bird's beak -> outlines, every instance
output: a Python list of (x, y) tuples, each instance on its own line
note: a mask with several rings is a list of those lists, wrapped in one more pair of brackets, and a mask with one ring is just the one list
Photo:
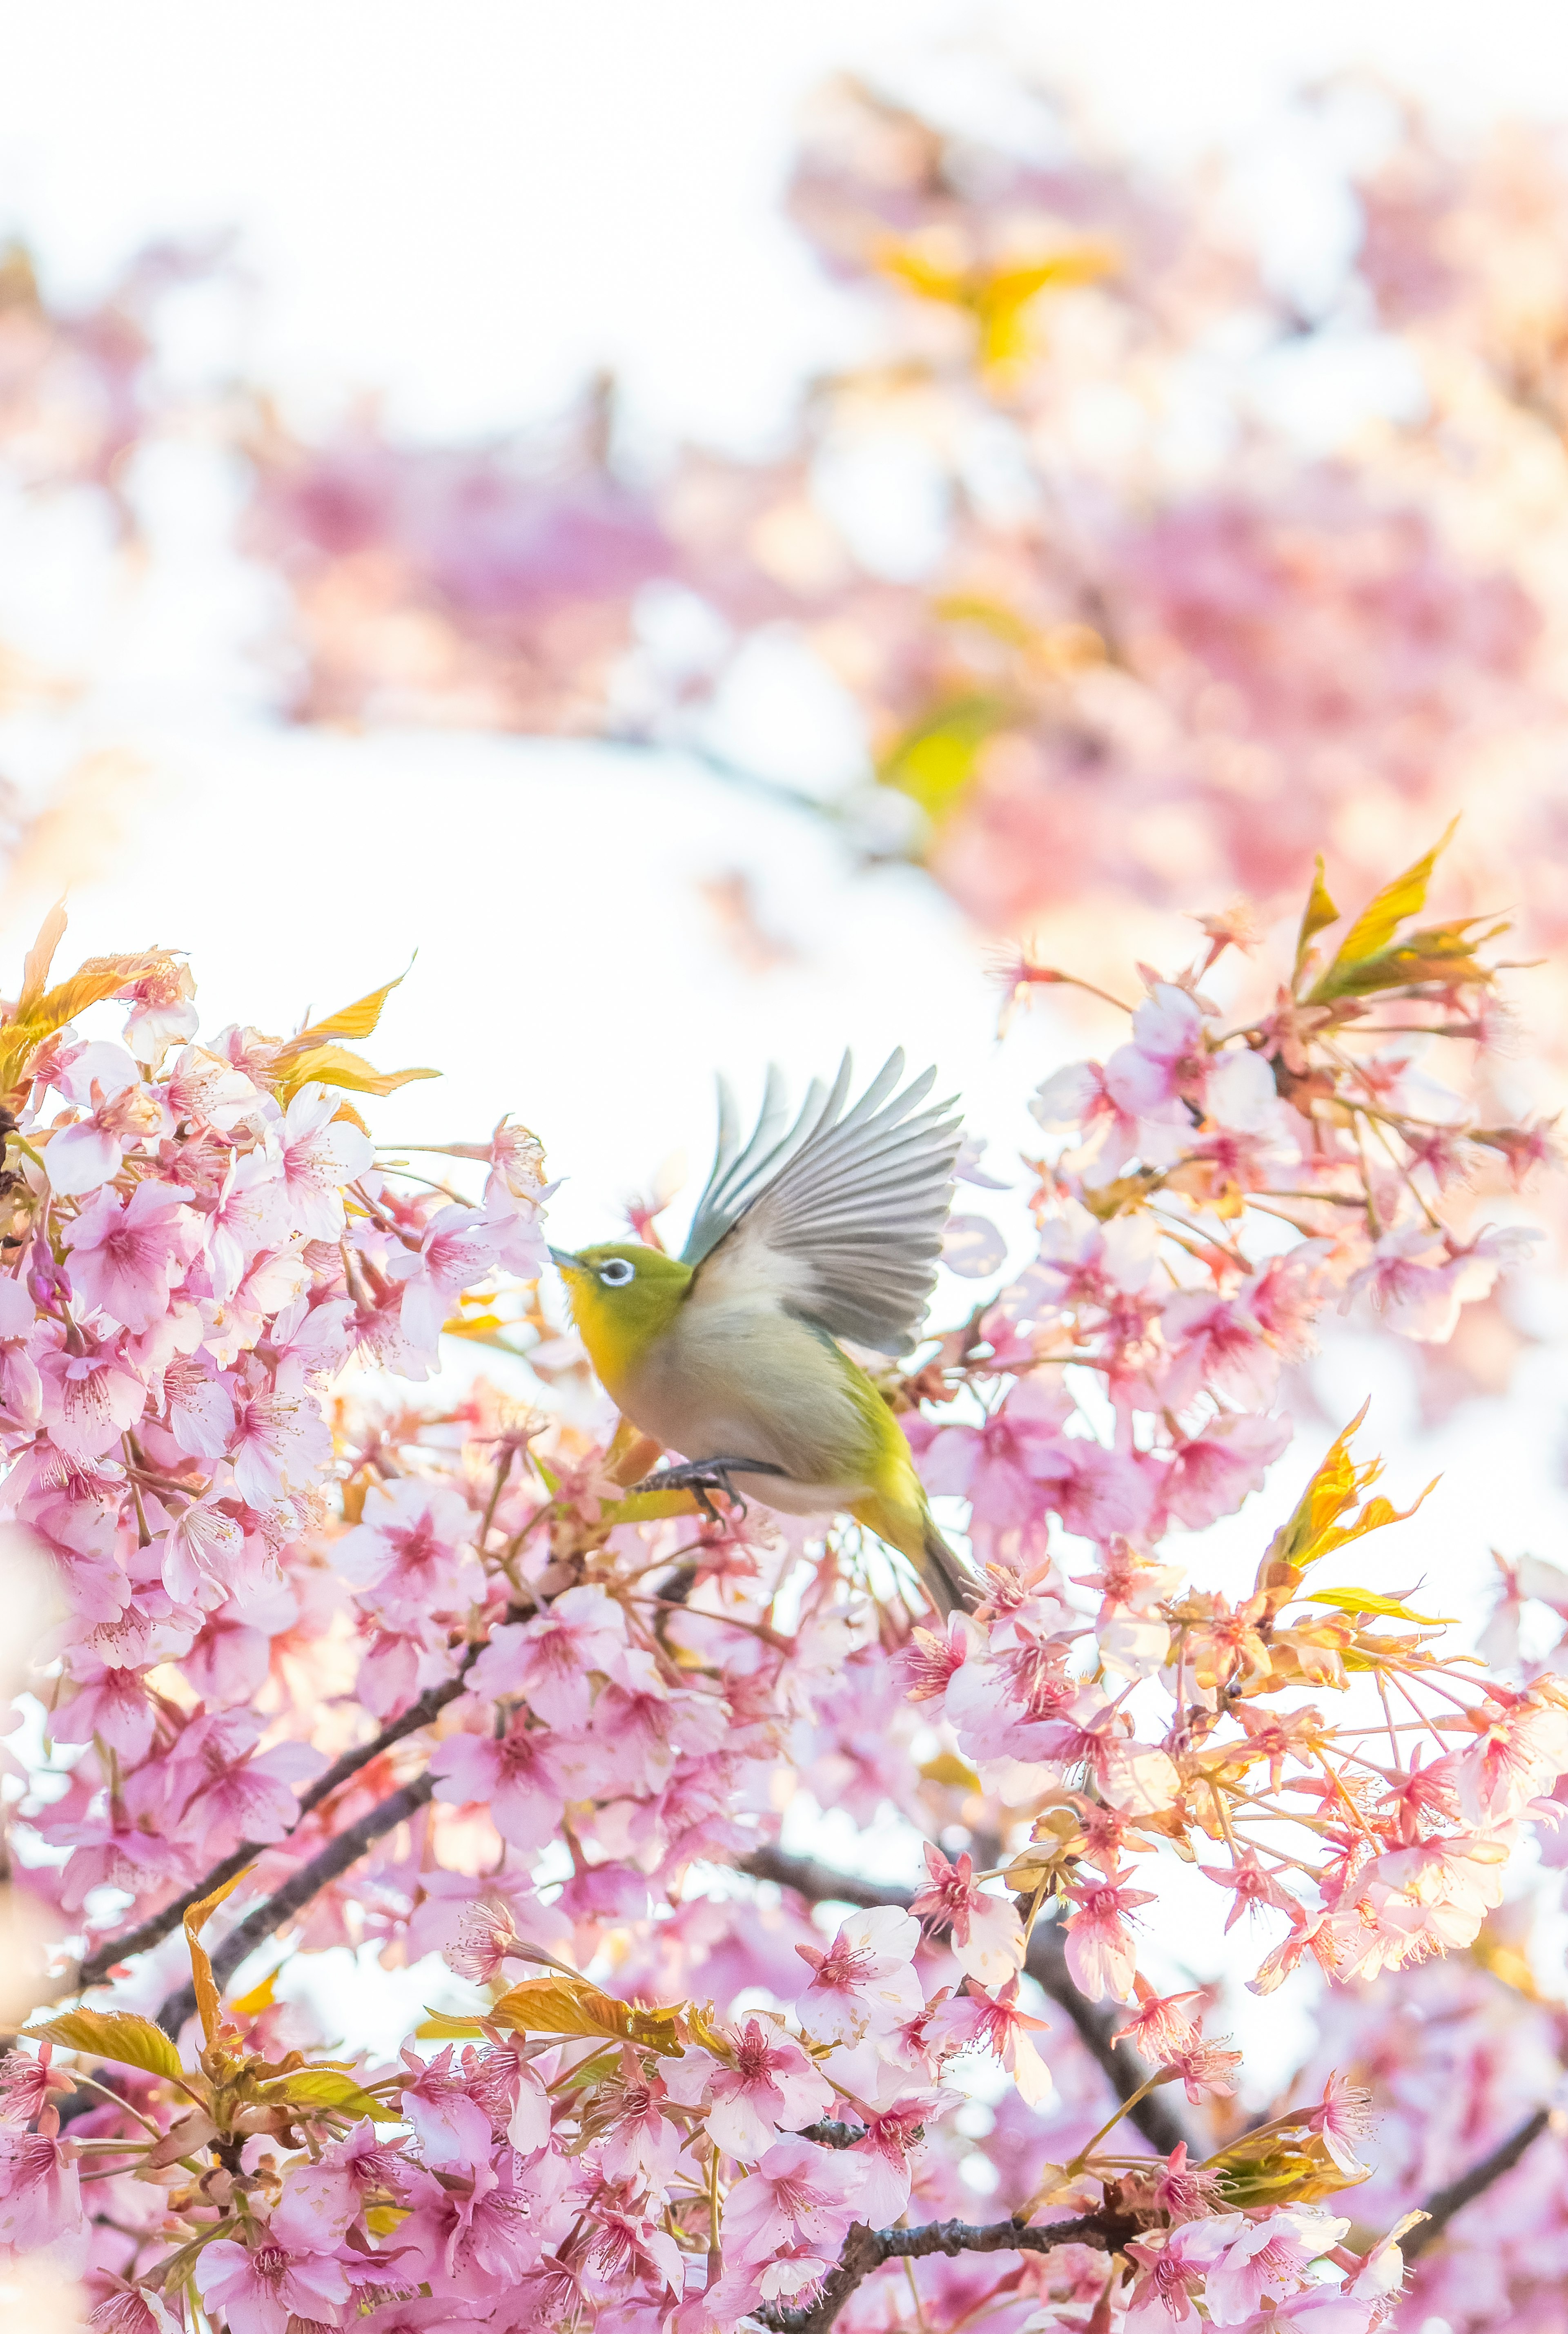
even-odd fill
[(582, 1270), (583, 1267), (578, 1256), (571, 1252), (561, 1250), (552, 1246), (548, 1249), (550, 1258), (559, 1269), (567, 1272)]

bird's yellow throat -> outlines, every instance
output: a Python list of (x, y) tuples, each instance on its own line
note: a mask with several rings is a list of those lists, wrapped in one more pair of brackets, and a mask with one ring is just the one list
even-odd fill
[[(655, 1249), (631, 1243), (601, 1245), (580, 1252), (571, 1263), (559, 1259), (574, 1321), (600, 1381), (616, 1402), (620, 1402), (628, 1380), (649, 1345), (669, 1328), (694, 1278), (691, 1268)], [(634, 1278), (622, 1286), (608, 1286), (601, 1277), (603, 1266), (618, 1259), (634, 1266)]]

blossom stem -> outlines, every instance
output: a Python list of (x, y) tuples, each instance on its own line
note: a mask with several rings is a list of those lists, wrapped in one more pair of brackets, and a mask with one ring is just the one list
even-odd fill
[(952, 2259), (962, 2252), (985, 2253), (1005, 2252), (1047, 2253), (1071, 2244), (1111, 2253), (1140, 2232), (1141, 2220), (1105, 2211), (1059, 2223), (1024, 2227), (1010, 2220), (986, 2225), (973, 2225), (956, 2220), (877, 2231), (858, 2223), (849, 2233), (838, 2265), (828, 2274), (814, 2302), (790, 2307), (769, 2303), (755, 2306), (749, 2314), (774, 2334), (826, 2334), (864, 2279), (890, 2261), (908, 2261), (939, 2253)]
[[(221, 1987), (255, 1945), (270, 1936), (325, 1886), (357, 1862), (377, 1840), (418, 1812), (433, 1796), (437, 1778), (427, 1772), (381, 1801), (298, 1870), (274, 1895), (254, 1908), (210, 1955), (214, 1981)], [(194, 1987), (188, 1984), (166, 1999), (157, 2014), (157, 2021), (168, 2034), (177, 2035), (196, 2009)]]
[[(83, 1991), (103, 1982), (118, 1963), (150, 1948), (181, 1924), (186, 1911), (265, 1852), (269, 1844), (246, 1841), (219, 1861), (187, 1890), (128, 1933), (110, 1940), (83, 1960), (68, 1992)], [(476, 1641), (468, 1648), (455, 1675), (432, 1686), (370, 1740), (342, 1753), (300, 1797), (295, 1829), (313, 1810), (397, 1741), (424, 1727), (465, 1690), (467, 1673), (487, 1639)], [(527, 1611), (509, 1606), (503, 1617), (508, 1622), (527, 1618)]]
[(1424, 2222), (1400, 2244), (1405, 2262), (1412, 2261), (1440, 2238), (1451, 2220), (1477, 2195), (1514, 2166), (1554, 2120), (1554, 2109), (1542, 2106), (1467, 2173), (1434, 2194), (1426, 2203)]
[[(1053, 1921), (1037, 1926), (1029, 1942), (1024, 1971), (1067, 2015), (1116, 2095), (1125, 2102), (1137, 2096), (1139, 2104), (1130, 2110), (1130, 2120), (1159, 2154), (1167, 2155), (1180, 2143), (1193, 2151), (1193, 2132), (1169, 2096), (1146, 2090), (1146, 2067), (1126, 2043), (1112, 2039), (1121, 2013), (1119, 2006), (1091, 2002), (1072, 1981), (1058, 1925)], [(907, 1910), (915, 1892), (871, 1883), (815, 1860), (790, 1856), (769, 1845), (743, 1861), (740, 1869), (814, 1902), (831, 1901), (869, 1909), (890, 1904)]]

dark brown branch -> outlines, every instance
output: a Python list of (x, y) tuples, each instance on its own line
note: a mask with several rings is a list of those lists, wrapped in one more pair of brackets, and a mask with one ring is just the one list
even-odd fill
[[(221, 1990), (245, 1956), (306, 1905), (322, 1889), (352, 1866), (379, 1839), (429, 1802), (437, 1780), (428, 1771), (380, 1802), (297, 1870), (274, 1895), (254, 1907), (211, 1953), (214, 1979)], [(188, 1984), (168, 1998), (158, 2011), (158, 2024), (174, 2037), (196, 2010), (194, 1987)]]
[(1402, 2241), (1400, 2249), (1407, 2263), (1420, 2255), (1443, 2235), (1450, 2221), (1470, 2202), (1515, 2165), (1550, 2123), (1553, 2110), (1543, 2106), (1461, 2177), (1431, 2194), (1424, 2207), (1427, 2218)]
[(1064, 2222), (1021, 2226), (1010, 2220), (986, 2225), (968, 2224), (957, 2220), (876, 2231), (858, 2223), (850, 2231), (838, 2264), (824, 2281), (815, 2302), (799, 2306), (761, 2305), (748, 2313), (774, 2334), (828, 2334), (838, 2314), (865, 2278), (891, 2260), (918, 2258), (936, 2253), (1022, 2252), (1046, 2253), (1066, 2245), (1081, 2245), (1109, 2253), (1140, 2232), (1140, 2221), (1104, 2212)]
[[(116, 1964), (154, 1946), (181, 1924), (186, 1911), (245, 1868), (272, 1844), (246, 1841), (217, 1863), (197, 1883), (130, 1931), (106, 1942), (83, 1960), (70, 1992), (82, 1991), (103, 1982)], [(441, 1710), (465, 1692), (467, 1674), (482, 1648), (483, 1641), (470, 1645), (456, 1675), (434, 1685), (367, 1741), (345, 1750), (299, 1798), (300, 1813), (289, 1836), (319, 1806), (392, 1745), (433, 1722)], [(506, 1620), (526, 1618), (526, 1608), (508, 1608)]]
[[(1120, 2015), (1119, 2006), (1091, 2003), (1076, 1987), (1067, 1969), (1061, 1934), (1054, 1924), (1039, 1923), (1032, 1933), (1025, 1971), (1066, 2013), (1120, 2099), (1129, 2099), (1152, 2071), (1128, 2045), (1111, 2040)], [(840, 1901), (867, 1908), (888, 1905), (909, 1909), (912, 1891), (868, 1882), (815, 1860), (789, 1856), (770, 1846), (750, 1856), (740, 1868), (813, 1901)], [(1204, 2152), (1166, 2089), (1151, 2092), (1129, 2110), (1129, 2119), (1159, 2153), (1168, 2155), (1177, 2145), (1186, 2143), (1195, 2155)]]

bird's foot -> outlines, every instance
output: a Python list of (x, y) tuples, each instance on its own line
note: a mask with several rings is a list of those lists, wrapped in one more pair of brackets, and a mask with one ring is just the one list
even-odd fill
[(654, 1490), (690, 1490), (707, 1519), (717, 1523), (721, 1519), (708, 1495), (714, 1489), (721, 1490), (743, 1517), (747, 1511), (747, 1502), (736, 1490), (731, 1477), (734, 1472), (784, 1478), (787, 1471), (774, 1462), (735, 1456), (719, 1456), (661, 1469), (631, 1486), (630, 1495)]

